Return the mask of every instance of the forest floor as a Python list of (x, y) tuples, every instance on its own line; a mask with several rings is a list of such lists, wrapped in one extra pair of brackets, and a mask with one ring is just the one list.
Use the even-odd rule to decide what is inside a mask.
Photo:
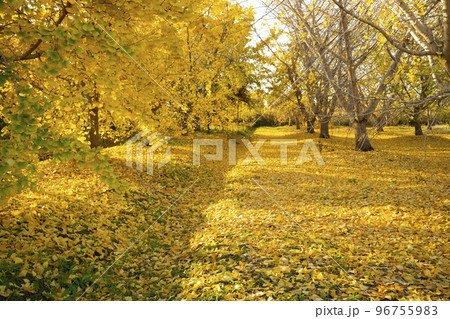
[[(249, 153), (238, 138), (237, 165), (229, 165), (227, 140), (223, 161), (207, 161), (202, 157), (200, 167), (192, 164), (192, 137), (171, 140), (172, 161), (151, 176), (125, 165), (125, 146), (117, 146), (105, 150), (121, 181), (128, 183), (128, 192), (116, 194), (91, 171), (66, 164), (42, 162), (37, 189), (14, 197), (0, 212), (0, 299), (7, 300), (343, 300), (448, 300), (450, 295), (448, 279), (449, 269), (449, 184), (450, 133), (436, 128), (427, 138), (414, 136), (412, 128), (386, 127), (384, 132), (377, 132), (371, 142), (376, 151), (364, 153), (354, 151), (353, 130), (342, 127), (330, 129), (331, 138), (319, 141), (318, 134), (307, 134), (290, 127), (268, 128), (257, 128), (250, 138), (254, 143), (260, 139), (268, 140), (258, 151), (267, 165), (259, 165), (253, 160), (247, 166), (241, 163)], [(315, 160), (294, 165), (305, 139), (314, 139), (326, 165), (318, 165)], [(280, 165), (280, 146), (268, 143), (272, 139), (297, 139), (299, 146), (289, 146), (288, 165)], [(202, 147), (202, 153), (214, 152), (214, 147)], [(228, 138), (222, 134), (202, 138)]]

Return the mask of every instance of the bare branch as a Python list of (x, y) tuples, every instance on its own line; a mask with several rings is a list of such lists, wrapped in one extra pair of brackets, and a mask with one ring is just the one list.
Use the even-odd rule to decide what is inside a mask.
[[(437, 56), (440, 54), (436, 51), (414, 51), (409, 49), (405, 47), (400, 44), (387, 33), (384, 29), (372, 22), (358, 15), (344, 7), (341, 3), (336, 0), (332, 0), (339, 8), (349, 15), (363, 23), (364, 23), (370, 26), (381, 33), (389, 43), (399, 50), (403, 51), (405, 53), (417, 56)], [(447, 1), (449, 0), (444, 0)]]

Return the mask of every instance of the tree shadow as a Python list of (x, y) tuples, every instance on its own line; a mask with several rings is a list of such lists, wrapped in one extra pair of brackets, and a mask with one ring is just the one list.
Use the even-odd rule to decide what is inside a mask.
[[(448, 140), (438, 136), (429, 137), (432, 152), (437, 152), (431, 160), (420, 164), (420, 156), (408, 149), (421, 145), (417, 137), (395, 137), (373, 141), (382, 148), (371, 153), (351, 152), (353, 137), (333, 136), (329, 139), (319, 141), (318, 134), (284, 132), (278, 136), (270, 134), (255, 134), (251, 140), (281, 138), (298, 139), (301, 143), (289, 150), (288, 166), (279, 164), (280, 148), (266, 142), (260, 153), (268, 165), (240, 165), (248, 153), (238, 138), (238, 166), (228, 166), (226, 149), (223, 162), (203, 161), (200, 167), (192, 166), (192, 143), (187, 139), (173, 144), (173, 161), (152, 176), (125, 166), (125, 147), (112, 148), (111, 162), (119, 176), (129, 184), (126, 195), (115, 195), (85, 170), (49, 170), (48, 175), (61, 174), (66, 184), (54, 185), (47, 197), (20, 202), (38, 212), (40, 217), (27, 222), (25, 215), (15, 217), (14, 226), (5, 226), (6, 215), (2, 215), (2, 226), (18, 234), (25, 228), (27, 233), (1, 242), (8, 251), (24, 251), (37, 276), (30, 272), (19, 277), (21, 269), (11, 261), (2, 266), (2, 281), (13, 283), (20, 294), (13, 295), (13, 300), (76, 300), (88, 286), (92, 286), (81, 300), (121, 300), (127, 297), (139, 300), (236, 300), (279, 299), (300, 300), (318, 297), (325, 299), (383, 299), (391, 292), (393, 296), (418, 297), (431, 293), (437, 298), (442, 295), (439, 285), (443, 284), (442, 262), (446, 262), (443, 230), (445, 205), (446, 184), (440, 171), (445, 163), (438, 153), (440, 145), (448, 147)], [(313, 138), (320, 149), (326, 165), (308, 162), (300, 166), (293, 165), (304, 140)], [(355, 289), (342, 270), (357, 278), (360, 285)], [(35, 292), (21, 289), (24, 279), (30, 280)], [(43, 226), (32, 233), (28, 232), (33, 222)], [(323, 283), (317, 278), (319, 271), (326, 276)], [(54, 181), (49, 177), (44, 184), (50, 187)], [(360, 296), (350, 296), (346, 291), (356, 291)]]
[[(292, 165), (297, 155), (294, 151), (286, 167), (279, 164), (279, 147), (266, 145), (260, 153), (266, 162), (266, 166), (255, 165), (239, 166), (246, 154), (240, 156), (236, 167), (227, 174), (227, 180), (217, 202), (210, 205), (205, 211), (204, 229), (199, 232), (195, 252), (195, 259), (190, 270), (191, 279), (185, 283), (182, 297), (189, 300), (198, 299), (207, 300), (278, 299), (299, 300), (320, 298), (329, 300), (423, 298), (442, 298), (445, 281), (446, 245), (445, 226), (445, 183), (439, 180), (439, 165), (420, 164), (418, 155), (405, 153), (410, 138), (389, 138), (385, 145), (399, 145), (398, 154), (386, 149), (369, 153), (350, 152), (342, 146), (347, 139), (340, 137), (323, 143), (324, 167), (310, 161), (300, 166)], [(310, 134), (294, 133), (282, 137), (302, 139), (311, 138)], [(274, 138), (269, 134), (256, 134), (254, 138)], [(431, 144), (447, 141), (437, 137)], [(436, 201), (430, 200), (430, 195), (442, 198)], [(338, 145), (335, 150), (329, 149), (330, 145)]]

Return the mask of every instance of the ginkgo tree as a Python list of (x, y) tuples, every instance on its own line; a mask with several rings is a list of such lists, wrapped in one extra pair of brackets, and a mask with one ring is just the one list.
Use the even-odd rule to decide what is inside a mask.
[[(9, 195), (30, 185), (30, 177), (39, 153), (51, 151), (56, 158), (64, 160), (75, 159), (81, 164), (87, 162), (94, 168), (100, 171), (102, 167), (107, 167), (106, 162), (99, 162), (97, 153), (88, 151), (81, 135), (77, 134), (81, 130), (89, 131), (88, 138), (92, 147), (98, 146), (99, 142), (98, 122), (100, 109), (104, 103), (103, 97), (106, 91), (119, 83), (120, 73), (115, 77), (109, 77), (115, 65), (124, 64), (126, 55), (118, 49), (110, 37), (111, 33), (120, 41), (127, 41), (110, 29), (110, 36), (97, 24), (92, 21), (93, 17), (100, 15), (111, 27), (123, 19), (123, 10), (115, 6), (95, 5), (96, 13), (85, 10), (86, 2), (60, 2), (12, 1), (1, 3), (2, 8), (0, 32), (2, 77), (1, 90), (3, 98), (1, 113), (7, 125), (2, 130), (2, 160), (1, 167), (3, 184), (2, 195)], [(112, 182), (110, 175), (107, 179)], [(85, 121), (76, 121), (81, 118)]]
[[(380, 41), (388, 43), (407, 56), (409, 61), (413, 62), (414, 67), (409, 68), (411, 77), (403, 87), (407, 92), (409, 86), (414, 87), (421, 83), (420, 95), (408, 94), (407, 101), (411, 101), (412, 107), (412, 118), (411, 122), (415, 127), (416, 136), (422, 134), (418, 118), (418, 114), (431, 104), (435, 104), (435, 119), (442, 110), (440, 105), (447, 104), (450, 94), (450, 2), (446, 0), (424, 1), (418, 0), (406, 2), (402, 0), (382, 1), (378, 14), (372, 8), (372, 1), (359, 3), (351, 9), (348, 3), (337, 0), (332, 0), (338, 7), (352, 18), (371, 27), (380, 37)], [(432, 82), (428, 81), (431, 76)], [(422, 74), (417, 77), (418, 72)]]
[[(320, 0), (316, 1), (291, 1), (285, 0), (280, 2), (284, 8), (285, 20), (296, 23), (293, 29), (297, 32), (305, 30), (305, 34), (301, 34), (306, 45), (302, 49), (321, 62), (321, 70), (314, 70), (313, 81), (319, 83), (315, 78), (325, 77), (327, 82), (331, 86), (340, 105), (347, 113), (355, 129), (355, 150), (368, 151), (373, 149), (370, 143), (367, 128), (369, 119), (378, 109), (381, 99), (387, 88), (395, 78), (401, 58), (404, 52), (394, 45), (387, 45), (380, 41), (381, 36), (368, 25), (357, 19), (353, 19), (341, 6), (348, 5), (351, 1), (339, 2), (340, 6)], [(379, 21), (382, 21), (385, 8), (370, 8)], [(337, 72), (332, 67), (330, 57), (342, 64), (343, 72)], [(386, 65), (382, 57), (391, 57)], [(407, 34), (401, 45), (409, 39)], [(326, 31), (331, 27), (335, 28), (330, 32)], [(373, 65), (381, 65), (374, 69)], [(310, 67), (305, 72), (310, 73)]]
[[(233, 119), (239, 120), (240, 108), (247, 107), (251, 104), (250, 93), (250, 86), (258, 81), (254, 76), (255, 70), (250, 60), (254, 58), (255, 54), (248, 45), (250, 41), (251, 25), (253, 18), (250, 11), (237, 5), (232, 5), (225, 1), (214, 1), (214, 5), (207, 6), (199, 18), (186, 27), (186, 44), (183, 50), (185, 65), (181, 66), (181, 73), (185, 75), (179, 82), (184, 91), (181, 95), (186, 99), (189, 113), (196, 118), (199, 126), (209, 129), (214, 121), (222, 124)], [(200, 25), (198, 21), (203, 21)]]
[[(253, 11), (227, 1), (193, 1), (183, 0), (142, 5), (140, 1), (101, 3), (86, 0), (58, 2), (48, 1), (1, 1), (0, 45), (1, 85), (2, 102), (0, 111), (5, 125), (2, 130), (2, 157), (1, 170), (8, 182), (3, 195), (18, 191), (30, 184), (27, 175), (41, 153), (50, 153), (61, 160), (77, 159), (81, 164), (88, 153), (94, 158), (99, 156), (85, 148), (88, 144), (93, 149), (104, 144), (105, 139), (116, 141), (125, 139), (142, 126), (151, 126), (156, 129), (171, 129), (179, 132), (210, 125), (212, 117), (220, 117), (223, 123), (229, 121), (237, 103), (245, 102), (251, 106), (249, 86), (256, 81), (252, 74), (254, 70), (248, 60), (256, 53), (248, 47)], [(89, 160), (93, 167), (101, 162)], [(109, 172), (105, 178), (112, 180)], [(101, 166), (108, 167), (105, 161)]]

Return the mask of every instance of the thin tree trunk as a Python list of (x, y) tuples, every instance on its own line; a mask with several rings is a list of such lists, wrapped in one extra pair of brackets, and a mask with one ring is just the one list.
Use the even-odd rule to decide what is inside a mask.
[(99, 146), (100, 144), (99, 123), (99, 111), (98, 107), (95, 107), (89, 110), (89, 119), (90, 123), (89, 136), (90, 146), (91, 148), (95, 148)]
[(444, 33), (443, 31), (444, 37), (444, 42), (443, 57), (444, 55), (446, 69), (448, 74), (450, 74), (450, 0), (442, 0), (443, 6), (443, 17)]
[(429, 107), (427, 110), (427, 131), (432, 130), (432, 127), (434, 123), (433, 124), (433, 120)]
[(420, 109), (420, 107), (418, 106), (414, 106), (413, 110), (413, 114), (411, 122), (415, 129), (415, 134), (416, 136), (420, 136), (424, 134), (423, 133), (419, 119)]
[(329, 123), (328, 121), (326, 122), (321, 122), (320, 125), (320, 134), (319, 138), (330, 138), (329, 131)]
[[(415, 135), (418, 136), (424, 135), (422, 130), (421, 125), (419, 118), (421, 111), (425, 108), (425, 104), (421, 105), (415, 105), (414, 104), (411, 125), (412, 123), (415, 129)], [(428, 88), (427, 79), (423, 74), (421, 77), (421, 87), (420, 98), (424, 100), (427, 96), (427, 90)]]
[(344, 35), (344, 40), (347, 63), (349, 87), (350, 94), (349, 99), (349, 104), (356, 116), (353, 122), (355, 130), (355, 151), (370, 151), (374, 150), (370, 143), (366, 128), (367, 124), (367, 114), (363, 114), (362, 106), (359, 100), (359, 93), (357, 83), (356, 69), (353, 62), (351, 39), (350, 38), (350, 32), (348, 29), (348, 23), (345, 11), (341, 11), (341, 19), (342, 31)]
[(300, 130), (300, 113), (299, 115), (300, 111), (297, 109), (295, 109), (294, 117), (295, 121), (296, 129), (299, 130)]
[(310, 118), (312, 117), (306, 119), (307, 127), (307, 133), (310, 133), (311, 134), (315, 132), (314, 129), (314, 125), (315, 119), (314, 117)]
[(355, 143), (356, 145), (355, 150), (358, 151), (364, 151), (362, 152), (370, 151), (374, 150), (370, 143), (369, 138), (367, 132), (367, 121), (368, 120), (364, 119), (360, 121), (355, 120), (353, 124), (355, 129)]
[(341, 11), (341, 19), (342, 31), (344, 35), (343, 39), (344, 39), (346, 57), (347, 59), (348, 85), (350, 93), (349, 98), (349, 104), (354, 111), (356, 115), (357, 121), (362, 121), (364, 117), (362, 110), (361, 104), (359, 100), (359, 91), (357, 85), (356, 66), (355, 68), (352, 52), (353, 48), (350, 36), (350, 32), (348, 29), (348, 23), (346, 13), (343, 11)]
[(383, 113), (376, 117), (376, 122), (377, 130), (378, 132), (382, 132), (384, 131), (384, 127), (386, 123), (385, 122), (385, 117), (384, 111)]
[(414, 124), (415, 130), (415, 134), (416, 136), (420, 136), (424, 134), (423, 133), (420, 122), (419, 121), (415, 121)]
[(385, 124), (384, 117), (385, 116), (381, 115), (377, 118), (377, 132), (384, 132), (384, 126)]

